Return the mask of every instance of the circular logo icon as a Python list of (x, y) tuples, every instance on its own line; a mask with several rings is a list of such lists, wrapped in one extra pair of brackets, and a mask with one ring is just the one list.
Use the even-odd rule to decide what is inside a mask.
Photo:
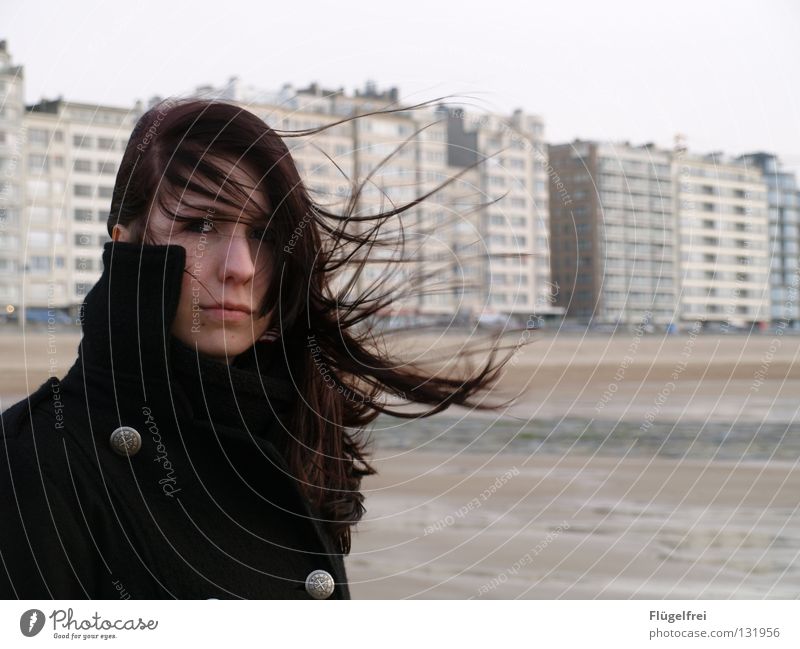
[(42, 629), (45, 623), (45, 616), (43, 612), (37, 609), (31, 609), (22, 614), (20, 621), (20, 629), (23, 635), (27, 637), (31, 637), (37, 635)]

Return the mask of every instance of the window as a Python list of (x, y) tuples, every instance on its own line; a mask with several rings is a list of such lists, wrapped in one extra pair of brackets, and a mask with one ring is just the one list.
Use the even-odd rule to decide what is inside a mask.
[(86, 233), (76, 233), (74, 236), (74, 241), (76, 246), (83, 247), (88, 247), (93, 245), (93, 235)]
[(97, 169), (98, 173), (103, 174), (112, 175), (116, 173), (116, 166), (114, 162), (108, 161), (99, 161), (97, 164)]
[(83, 159), (75, 159), (73, 166), (74, 171), (79, 172), (91, 172), (91, 161)]
[(29, 154), (28, 159), (28, 167), (30, 171), (36, 172), (47, 171), (49, 168), (49, 162), (47, 156), (40, 154)]
[(43, 129), (29, 129), (27, 132), (27, 137), (29, 144), (36, 146), (47, 146), (49, 138), (48, 131)]
[(7, 225), (14, 224), (18, 224), (18, 214), (16, 210), (11, 210), (7, 208), (0, 208), (0, 231)]
[(91, 287), (91, 284), (87, 282), (75, 282), (75, 291), (76, 295), (81, 297), (86, 295), (89, 291)]
[(109, 150), (113, 150), (115, 147), (115, 141), (113, 138), (103, 137), (98, 137), (97, 143), (97, 147), (100, 149)]
[(99, 186), (98, 189), (98, 197), (103, 198), (111, 198), (113, 194), (113, 187), (107, 186)]
[(92, 211), (88, 209), (74, 209), (74, 220), (78, 222), (88, 222), (92, 221)]
[(94, 259), (87, 257), (76, 257), (74, 261), (75, 263), (75, 270), (80, 271), (94, 271)]
[(92, 197), (92, 187), (87, 185), (74, 185), (74, 196), (85, 197)]
[(32, 256), (28, 258), (28, 263), (27, 265), (30, 272), (35, 273), (45, 273), (50, 271), (50, 257), (46, 256)]
[(17, 272), (17, 264), (16, 260), (0, 258), (0, 272)]
[(92, 144), (92, 140), (89, 136), (75, 135), (73, 137), (73, 146), (80, 148), (91, 148)]

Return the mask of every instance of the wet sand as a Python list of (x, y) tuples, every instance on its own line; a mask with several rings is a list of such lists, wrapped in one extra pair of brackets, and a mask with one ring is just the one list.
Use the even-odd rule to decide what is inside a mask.
[[(438, 453), (377, 449), (379, 475), (365, 479), (368, 515), (359, 528), (348, 563), (354, 598), (796, 598), (800, 587), (800, 473), (796, 461), (729, 461), (620, 456)], [(499, 385), (508, 395), (523, 391), (516, 405), (501, 413), (459, 411), (469, 417), (517, 416), (524, 420), (566, 417), (630, 422), (637, 426), (651, 422), (753, 422), (797, 423), (800, 388), (800, 337), (795, 335), (657, 336), (626, 333), (609, 336), (553, 335), (544, 332), (514, 356)], [(421, 338), (417, 348), (422, 359), (435, 346)]]
[[(649, 417), (666, 421), (697, 420), (797, 421), (800, 417), (800, 335), (675, 336), (622, 334), (585, 336), (538, 331), (515, 353), (504, 368), (495, 393), (485, 398), (487, 404), (518, 395), (517, 403), (507, 410), (507, 414), (527, 418), (552, 418), (568, 417), (639, 420)], [(20, 398), (43, 382), (51, 369), (62, 376), (74, 361), (80, 336), (75, 330), (51, 336), (42, 331), (23, 336), (7, 331), (0, 332), (0, 356), (3, 360), (0, 389), (4, 405), (11, 398)], [(464, 344), (464, 335), (455, 333), (440, 337), (424, 334), (398, 345), (405, 361), (426, 363), (425, 367), (448, 371), (450, 361)], [(504, 341), (512, 346), (520, 341), (519, 334), (505, 336)], [(485, 354), (478, 354), (472, 361), (478, 366)], [(486, 342), (473, 337), (471, 344)], [(469, 416), (485, 415), (474, 410)]]
[(703, 462), (632, 458), (463, 454), (459, 456), (414, 452), (378, 460), (379, 475), (365, 480), (367, 516), (358, 528), (347, 564), (353, 598), (589, 599), (796, 598), (800, 581), (800, 498), (800, 472), (793, 463), (763, 463)]

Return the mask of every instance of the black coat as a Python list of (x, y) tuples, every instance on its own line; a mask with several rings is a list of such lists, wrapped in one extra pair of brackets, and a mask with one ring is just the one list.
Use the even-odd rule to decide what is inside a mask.
[[(0, 598), (310, 598), (304, 583), (311, 572), (324, 569), (336, 582), (331, 599), (350, 598), (343, 559), (300, 491), (278, 449), (280, 436), (290, 434), (282, 423), (293, 393), (279, 344), (259, 343), (232, 367), (204, 359), (179, 344), (168, 334), (180, 293), (186, 251), (181, 246), (141, 246), (116, 242), (105, 244), (103, 275), (84, 301), (82, 317), (83, 333), (77, 361), (62, 380), (51, 378), (30, 396), (3, 412), (0, 460)], [(141, 439), (140, 451), (130, 455), (120, 454), (109, 446), (113, 431), (124, 426), (135, 428)], [(259, 360), (261, 377), (252, 368)]]

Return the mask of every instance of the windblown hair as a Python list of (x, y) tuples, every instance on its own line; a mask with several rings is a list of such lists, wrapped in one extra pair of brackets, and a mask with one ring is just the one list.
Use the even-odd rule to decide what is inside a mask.
[[(272, 278), (262, 305), (262, 315), (272, 312), (279, 315), (276, 327), (299, 394), (290, 416), (283, 453), (296, 480), (342, 554), (350, 553), (350, 529), (364, 514), (361, 478), (376, 472), (367, 460), (365, 429), (381, 412), (405, 418), (427, 417), (457, 403), (477, 409), (501, 408), (506, 403), (490, 405), (477, 398), (497, 381), (501, 369), (514, 352), (497, 362), (498, 343), (492, 345), (483, 368), (464, 376), (445, 375), (396, 358), (375, 343), (375, 324), (390, 304), (430, 278), (430, 274), (396, 285), (378, 281), (353, 296), (356, 280), (373, 257), (373, 247), (393, 245), (380, 237), (383, 224), (422, 203), (452, 179), (402, 205), (365, 215), (359, 214), (359, 200), (370, 177), (358, 182), (348, 179), (349, 195), (342, 209), (333, 210), (317, 201), (305, 185), (283, 138), (306, 136), (360, 117), (346, 118), (316, 130), (277, 133), (261, 119), (242, 107), (216, 100), (165, 100), (147, 111), (139, 120), (128, 143), (117, 177), (108, 224), (109, 235), (115, 223), (129, 227), (135, 241), (147, 242), (147, 220), (155, 201), (168, 208), (188, 190), (237, 206), (237, 190), (222, 160), (248, 163), (262, 174), (261, 183), (274, 207), (268, 226), (274, 241)], [(432, 407), (421, 413), (393, 409), (380, 399), (381, 394)], [(213, 187), (234, 187), (225, 197), (211, 191), (197, 179), (210, 180)], [(456, 356), (463, 358), (479, 351), (463, 349)], [(248, 192), (240, 188), (239, 199), (247, 197)]]

